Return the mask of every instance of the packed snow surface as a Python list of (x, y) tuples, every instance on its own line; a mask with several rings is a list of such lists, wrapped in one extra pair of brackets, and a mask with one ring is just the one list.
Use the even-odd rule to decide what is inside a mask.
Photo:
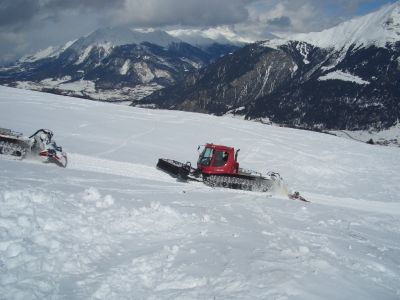
[[(277, 127), (231, 118), (181, 112), (140, 109), (5, 87), (0, 87), (0, 126), (29, 134), (40, 128), (51, 128), (55, 133), (55, 138), (68, 154), (69, 164), (65, 169), (30, 158), (23, 161), (0, 160), (0, 299), (400, 299), (400, 198), (398, 190), (400, 179), (399, 148), (374, 146), (325, 134)], [(182, 183), (156, 168), (157, 159), (162, 157), (195, 163), (198, 145), (208, 142), (230, 145), (240, 149), (239, 160), (242, 167), (261, 171), (274, 170), (281, 174), (291, 189), (300, 191), (311, 203), (290, 200), (281, 195), (210, 188), (199, 183)]]

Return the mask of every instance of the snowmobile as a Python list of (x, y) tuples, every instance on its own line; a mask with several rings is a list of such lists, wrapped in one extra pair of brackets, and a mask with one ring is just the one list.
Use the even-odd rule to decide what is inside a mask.
[(25, 136), (21, 133), (4, 128), (0, 128), (0, 157), (17, 160), (22, 160), (28, 155), (38, 156), (44, 159), (44, 162), (54, 163), (65, 168), (67, 165), (67, 154), (62, 149), (62, 147), (57, 145), (53, 138), (53, 131), (46, 129), (38, 129), (35, 133), (28, 137)]
[(291, 194), (288, 193), (282, 178), (277, 172), (269, 172), (265, 174), (249, 170), (243, 169), (239, 167), (238, 158), (239, 149), (235, 151), (234, 148), (221, 145), (216, 145), (208, 142), (204, 147), (199, 156), (197, 163), (197, 168), (192, 167), (191, 162), (183, 163), (175, 160), (162, 158), (158, 159), (157, 168), (158, 168), (179, 179), (185, 181), (191, 180), (201, 182), (212, 187), (219, 187), (251, 191), (266, 192), (283, 191), (291, 199), (296, 199), (306, 201), (298, 192)]

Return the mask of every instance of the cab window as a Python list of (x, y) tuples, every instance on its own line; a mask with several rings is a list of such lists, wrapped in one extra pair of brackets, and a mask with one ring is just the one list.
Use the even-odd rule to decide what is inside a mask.
[(220, 167), (218, 166), (223, 166), (227, 163), (228, 157), (228, 153), (225, 151), (216, 151), (215, 158), (213, 165), (213, 166)]
[(198, 164), (205, 166), (209, 166), (214, 152), (212, 148), (205, 148), (199, 157), (198, 162)]

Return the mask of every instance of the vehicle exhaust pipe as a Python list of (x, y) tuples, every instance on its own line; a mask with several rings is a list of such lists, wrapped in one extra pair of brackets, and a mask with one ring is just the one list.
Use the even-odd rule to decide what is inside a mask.
[(236, 163), (237, 162), (238, 154), (238, 153), (240, 150), (239, 148), (237, 151), (236, 149), (235, 158)]

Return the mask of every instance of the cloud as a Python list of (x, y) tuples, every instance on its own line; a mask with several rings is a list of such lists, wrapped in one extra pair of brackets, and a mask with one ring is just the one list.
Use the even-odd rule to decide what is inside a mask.
[(94, 15), (102, 13), (109, 10), (122, 9), (125, 0), (115, 0), (111, 1), (107, 0), (67, 0), (69, 1), (61, 0), (2, 0), (0, 4), (0, 29), (8, 28), (19, 29), (23, 29), (29, 26), (36, 22), (36, 26), (40, 23), (45, 24), (48, 20), (57, 21), (66, 13), (79, 14), (84, 15), (88, 13)]
[(15, 59), (16, 54), (25, 53), (29, 46), (29, 44), (26, 40), (24, 35), (20, 33), (8, 32), (0, 32), (0, 63), (6, 63)]
[(270, 1), (261, 1), (249, 6), (249, 18), (246, 24), (247, 26), (264, 27), (264, 31), (275, 32), (302, 32), (319, 31), (334, 26), (343, 21), (354, 16), (358, 12), (359, 8), (372, 3), (378, 3), (382, 5), (392, 0), (295, 0), (272, 0)]
[(129, 24), (139, 26), (163, 26), (167, 25), (212, 26), (232, 24), (243, 21), (248, 17), (247, 5), (255, 0), (164, 0), (51, 0), (2, 0), (0, 4), (0, 27), (18, 27), (28, 26), (34, 21), (39, 23), (48, 20), (56, 21), (60, 18), (67, 12), (84, 16), (95, 17), (107, 24)]
[(360, 5), (376, 2), (382, 3), (390, 0), (252, 0), (119, 0), (2, 0), (0, 4), (0, 29), (25, 29), (32, 26), (50, 26), (71, 15), (78, 15), (84, 18), (90, 18), (103, 25), (129, 25), (142, 27), (185, 26), (197, 27), (202, 26), (211, 27), (216, 26), (250, 24), (268, 24), (274, 29), (281, 27), (286, 29), (290, 28), (296, 31), (306, 31), (310, 28), (325, 27), (340, 15), (344, 16), (355, 12)]
[(292, 23), (290, 18), (286, 16), (282, 16), (280, 17), (274, 18), (270, 20), (267, 21), (268, 25), (282, 27), (280, 28), (285, 28), (290, 27)]
[(139, 26), (169, 26), (173, 25), (190, 26), (212, 26), (227, 25), (245, 21), (248, 17), (247, 5), (256, 1), (248, 0), (190, 0), (126, 0), (124, 9), (115, 11), (114, 20), (121, 23)]
[(51, 45), (59, 45), (105, 26), (127, 25), (131, 27), (148, 27), (164, 29), (178, 29), (201, 30), (206, 33), (206, 39), (213, 30), (224, 33), (222, 37), (229, 35), (228, 39), (237, 36), (246, 41), (265, 39), (271, 37), (271, 33), (300, 32), (318, 31), (333, 26), (357, 13), (363, 6), (365, 13), (365, 7), (375, 7), (394, 0), (238, 0), (0, 0), (0, 61), (13, 56), (17, 56), (45, 48)]
[(11, 1), (9, 0), (5, 0), (0, 3), (0, 27), (12, 25), (19, 25), (28, 21), (32, 19), (34, 15), (38, 12), (40, 8), (38, 2), (33, 1), (29, 0), (15, 0)]
[(252, 40), (248, 40), (244, 37), (239, 36), (233, 29), (232, 26), (219, 26), (203, 29), (174, 29), (166, 30), (169, 34), (182, 40), (189, 43), (199, 45), (206, 45), (212, 43), (216, 41), (220, 43), (232, 43), (240, 45), (246, 43), (252, 42)]

